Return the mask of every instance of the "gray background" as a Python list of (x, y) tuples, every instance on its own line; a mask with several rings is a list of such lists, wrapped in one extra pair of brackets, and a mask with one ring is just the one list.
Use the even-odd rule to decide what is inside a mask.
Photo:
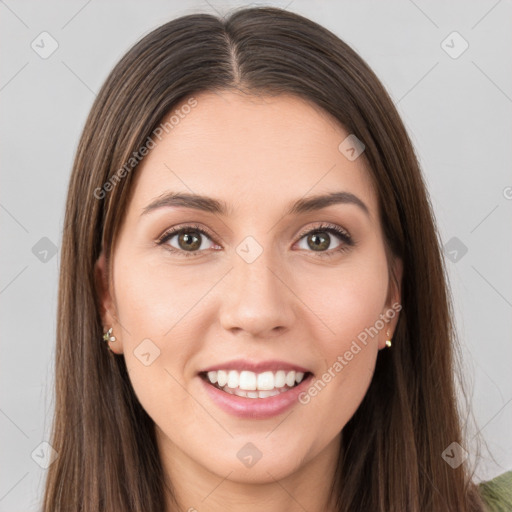
[[(510, 43), (512, 12), (511, 1), (432, 2), (407, 0), (382, 2), (287, 1), (265, 2), (300, 13), (324, 25), (350, 44), (372, 67), (390, 92), (408, 129), (421, 162), (445, 247), (474, 422), (468, 425), (470, 453), (474, 451), (475, 433), (480, 432), (486, 441), (477, 470), (477, 479), (488, 479), (512, 467), (512, 347), (511, 343), (512, 277), (512, 180), (511, 165), (512, 47)], [(45, 474), (44, 463), (52, 413), (55, 326), (59, 255), (62, 224), (67, 186), (79, 135), (95, 96), (111, 68), (132, 44), (162, 23), (178, 16), (200, 11), (223, 14), (242, 2), (112, 1), (0, 1), (0, 45), (1, 157), (0, 222), (2, 231), (0, 289), (1, 312), (0, 407), (0, 511), (37, 511)], [(51, 38), (39, 35), (46, 30), (58, 44), (57, 50), (45, 59), (39, 53), (51, 50)], [(459, 56), (465, 40), (470, 46)], [(449, 36), (455, 30), (463, 37)]]

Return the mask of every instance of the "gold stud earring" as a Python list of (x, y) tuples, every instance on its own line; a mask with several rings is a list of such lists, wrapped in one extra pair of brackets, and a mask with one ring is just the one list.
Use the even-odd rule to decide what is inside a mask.
[(114, 342), (116, 341), (116, 337), (112, 335), (112, 327), (110, 327), (107, 332), (103, 335), (103, 341), (104, 339), (107, 343), (110, 342)]
[[(389, 340), (386, 340), (386, 347), (390, 348), (392, 345), (391, 339), (387, 339)], [(387, 333), (387, 337), (390, 338), (391, 338), (389, 331), (388, 329)]]

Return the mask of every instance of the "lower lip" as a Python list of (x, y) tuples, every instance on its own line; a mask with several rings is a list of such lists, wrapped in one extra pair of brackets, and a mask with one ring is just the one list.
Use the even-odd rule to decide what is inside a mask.
[(246, 398), (231, 394), (223, 391), (208, 382), (204, 378), (199, 377), (211, 399), (223, 410), (235, 416), (243, 418), (260, 419), (273, 417), (281, 414), (298, 402), (298, 395), (307, 388), (312, 378), (312, 374), (309, 374), (300, 384), (286, 391), (274, 396), (266, 398)]

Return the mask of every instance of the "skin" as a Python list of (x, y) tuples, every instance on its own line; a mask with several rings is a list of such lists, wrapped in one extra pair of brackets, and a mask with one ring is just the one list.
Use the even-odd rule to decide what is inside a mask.
[[(107, 271), (103, 252), (96, 264), (105, 330), (112, 325), (117, 341), (109, 343), (112, 350), (124, 356), (135, 394), (155, 423), (160, 451), (182, 510), (234, 511), (333, 510), (326, 498), (337, 461), (341, 431), (363, 399), (373, 375), (378, 351), (385, 347), (386, 331), (394, 332), (399, 313), (366, 345), (306, 406), (298, 403), (281, 415), (266, 419), (241, 419), (218, 408), (207, 395), (197, 374), (203, 367), (241, 357), (256, 361), (278, 359), (305, 366), (318, 378), (349, 348), (357, 336), (400, 300), (400, 291), (388, 278), (388, 266), (375, 193), (362, 156), (351, 162), (337, 148), (349, 133), (319, 108), (293, 96), (259, 97), (224, 91), (195, 95), (198, 105), (153, 148), (138, 168), (133, 192), (114, 251), (112, 273)], [(232, 211), (228, 217), (181, 207), (164, 207), (142, 216), (143, 208), (166, 191), (198, 193), (226, 201)], [(354, 204), (338, 204), (306, 214), (283, 216), (290, 204), (301, 197), (340, 191), (352, 192), (368, 206), (369, 216)], [(160, 247), (154, 243), (167, 229), (182, 223), (196, 223), (213, 234), (212, 239), (196, 233), (203, 243), (195, 256), (187, 257), (177, 235)], [(334, 255), (326, 258), (302, 233), (313, 229), (325, 221), (347, 230), (357, 245), (350, 247), (335, 234), (323, 234), (331, 242), (323, 251)], [(250, 264), (235, 251), (246, 236), (252, 236), (264, 251)], [(147, 367), (133, 353), (144, 338), (160, 349), (160, 355)], [(263, 454), (254, 466), (246, 468), (236, 454), (249, 441)], [(402, 273), (400, 260), (392, 262), (400, 284)], [(344, 244), (347, 251), (335, 251)]]

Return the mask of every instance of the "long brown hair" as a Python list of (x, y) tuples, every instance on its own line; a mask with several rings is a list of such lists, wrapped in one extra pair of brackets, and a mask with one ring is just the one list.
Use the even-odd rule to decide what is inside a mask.
[(148, 138), (177, 104), (200, 92), (234, 89), (261, 95), (293, 94), (306, 99), (333, 115), (345, 129), (365, 144), (364, 158), (376, 189), (387, 250), (403, 260), (402, 307), (392, 349), (379, 352), (374, 377), (364, 400), (343, 431), (341, 451), (332, 491), (339, 511), (403, 512), (446, 511), (468, 512), (482, 510), (482, 505), (465, 463), (454, 469), (440, 455), (454, 441), (464, 446), (454, 386), (454, 343), (456, 338), (440, 241), (423, 178), (410, 140), (392, 100), (364, 60), (334, 34), (302, 16), (274, 7), (238, 9), (224, 20), (208, 14), (186, 15), (162, 25), (134, 45), (114, 68), (96, 98), (80, 140), (69, 185), (61, 252), (56, 355), (56, 398), (52, 445), (59, 455), (48, 471), (43, 507), (45, 512), (77, 511), (88, 512), (162, 512), (172, 488), (166, 481), (157, 447), (153, 423), (136, 398), (129, 379), (123, 357), (110, 356), (101, 339), (103, 333), (94, 270), (95, 263), (103, 248), (108, 262), (132, 189), (140, 149), (148, 144)]

